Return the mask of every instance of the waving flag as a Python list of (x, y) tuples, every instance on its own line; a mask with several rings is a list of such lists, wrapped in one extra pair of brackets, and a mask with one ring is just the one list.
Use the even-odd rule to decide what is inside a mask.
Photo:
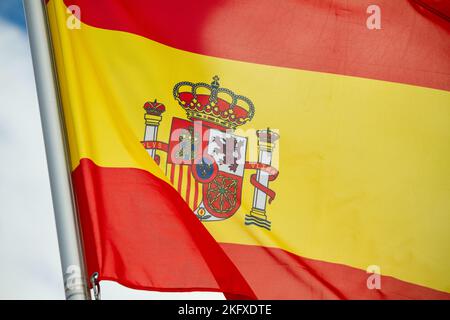
[[(255, 0), (243, 1), (51, 0), (47, 6), (70, 149), (73, 177), (89, 273), (99, 272), (100, 279), (114, 280), (133, 288), (157, 290), (200, 290), (221, 291), (243, 297), (299, 299), (393, 299), (450, 298), (450, 166), (450, 59), (449, 24), (444, 5), (426, 6), (421, 2), (379, 0), (381, 27), (368, 27), (370, 1), (291, 1)], [(371, 276), (380, 277), (372, 287)]]

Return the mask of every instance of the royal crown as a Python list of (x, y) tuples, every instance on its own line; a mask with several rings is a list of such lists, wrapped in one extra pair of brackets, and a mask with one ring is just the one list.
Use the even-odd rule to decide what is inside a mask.
[(229, 89), (219, 87), (219, 76), (214, 76), (211, 84), (203, 83), (194, 83), (185, 81), (177, 83), (173, 89), (173, 95), (182, 108), (186, 110), (188, 119), (206, 121), (220, 126), (226, 128), (235, 128), (246, 123), (252, 119), (255, 113), (254, 106), (251, 100), (244, 96), (238, 95)]
[(151, 102), (149, 101), (144, 104), (144, 109), (145, 109), (147, 114), (158, 116), (162, 116), (160, 115), (165, 112), (165, 108), (164, 104), (157, 102), (156, 98), (153, 102)]

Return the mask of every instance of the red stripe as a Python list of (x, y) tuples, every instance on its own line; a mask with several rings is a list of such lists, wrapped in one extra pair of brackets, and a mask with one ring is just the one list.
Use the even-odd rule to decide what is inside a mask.
[(179, 167), (178, 184), (178, 193), (181, 194), (182, 190), (183, 171), (183, 166), (181, 165), (177, 166)]
[(99, 167), (90, 160), (82, 159), (72, 175), (81, 224), (88, 274), (98, 271), (102, 280), (114, 280), (133, 288), (166, 291), (223, 291), (238, 297), (255, 297), (245, 281), (217, 243), (198, 220), (178, 193), (168, 184), (143, 170), (124, 168), (119, 169)]
[(198, 205), (199, 189), (198, 191), (199, 187), (199, 184), (196, 180), (194, 190), (194, 206), (193, 208), (194, 210), (197, 209)]
[(106, 168), (98, 166), (88, 159), (82, 159), (79, 166), (73, 173), (73, 180), (80, 216), (89, 275), (99, 270), (101, 279), (115, 280), (131, 288), (165, 291), (222, 290), (252, 295), (235, 268), (236, 265), (258, 297), (265, 299), (338, 299), (450, 299), (450, 294), (426, 288), (382, 275), (381, 290), (368, 290), (366, 286), (367, 274), (362, 270), (343, 265), (303, 258), (279, 249), (222, 243), (223, 248), (235, 265), (224, 257), (222, 251), (175, 190), (166, 183), (145, 171), (131, 168)]
[(171, 168), (170, 177), (170, 181), (173, 185), (174, 181), (175, 171), (175, 166), (174, 164), (170, 164)]
[(367, 279), (370, 275), (363, 270), (339, 264), (325, 262), (297, 256), (280, 249), (245, 245), (227, 244), (221, 245), (249, 283), (259, 299), (441, 299), (450, 300), (450, 294), (399, 280), (388, 276), (381, 276), (381, 290), (371, 290), (367, 288)]
[(186, 194), (186, 198), (185, 198), (187, 203), (189, 204), (190, 194), (191, 190), (190, 186), (191, 182), (191, 167), (189, 166), (187, 166), (187, 183)]
[[(77, 4), (81, 9), (83, 22), (96, 27), (130, 32), (182, 50), (218, 57), (263, 64), (356, 76), (418, 85), (441, 89), (450, 90), (450, 43), (448, 39), (450, 31), (450, 23), (428, 10), (416, 10), (417, 5), (404, 1), (379, 0), (375, 2), (381, 9), (381, 30), (370, 30), (365, 26), (369, 15), (366, 11), (372, 0), (351, 1), (343, 0), (288, 0), (284, 1), (270, 0), (252, 0), (244, 1), (222, 0), (218, 1), (202, 0), (190, 1), (176, 0), (168, 1), (146, 0), (123, 1), (99, 0), (65, 0), (66, 5)], [(450, 2), (444, 2), (435, 8), (449, 13)]]

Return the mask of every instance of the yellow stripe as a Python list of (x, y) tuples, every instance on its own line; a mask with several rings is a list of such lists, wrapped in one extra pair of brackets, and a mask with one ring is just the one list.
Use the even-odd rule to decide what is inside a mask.
[[(194, 179), (191, 174), (190, 188), (191, 192), (190, 191), (189, 201), (187, 201), (187, 197), (188, 177), (188, 168), (187, 164), (182, 166), (183, 175), (181, 179), (181, 191), (180, 193), (183, 198), (188, 204), (191, 209), (195, 210), (194, 205), (194, 189), (195, 179)], [(180, 179), (180, 165), (175, 165), (175, 169), (174, 184), (173, 182), (174, 187), (178, 190), (178, 184)], [(171, 166), (169, 163), (168, 168), (167, 176), (170, 178), (170, 170)], [(199, 199), (201, 199), (201, 194), (199, 194)]]
[[(186, 201), (187, 199), (186, 195), (187, 189), (187, 183), (188, 179), (187, 178), (188, 168), (185, 164), (183, 167), (182, 165), (183, 174), (182, 183), (182, 187), (181, 194), (184, 200)], [(188, 204), (189, 206), (189, 203)]]
[(251, 210), (253, 194), (248, 172), (244, 177), (244, 189), (241, 209), (227, 221), (204, 224), (216, 239), (222, 242), (264, 245), (281, 248), (305, 257), (344, 264), (363, 269), (370, 265), (380, 265), (382, 274), (445, 291), (450, 292), (450, 195), (450, 92), (380, 81), (244, 63), (183, 52), (132, 34), (98, 29), (83, 24), (80, 30), (68, 30), (65, 25), (67, 17), (62, 2), (52, 2), (49, 13), (70, 144), (73, 169), (82, 157), (90, 158), (102, 166), (140, 168), (164, 176), (139, 143), (143, 136), (144, 124), (142, 104), (146, 101), (156, 99), (166, 104), (167, 110), (160, 125), (159, 140), (168, 141), (171, 117), (185, 118), (185, 114), (172, 97), (172, 86), (179, 81), (208, 82), (215, 73), (221, 76), (221, 84), (252, 99), (256, 108), (256, 117), (243, 128), (276, 128), (280, 130), (280, 176), (269, 186), (277, 192), (276, 199), (266, 209), (272, 224), (272, 231), (244, 226), (244, 216)]

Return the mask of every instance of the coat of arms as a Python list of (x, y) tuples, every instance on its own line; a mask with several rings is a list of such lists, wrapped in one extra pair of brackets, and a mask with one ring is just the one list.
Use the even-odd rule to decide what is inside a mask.
[(271, 202), (275, 196), (275, 192), (269, 188), (269, 182), (276, 179), (278, 171), (271, 166), (273, 150), (279, 138), (278, 134), (268, 128), (256, 131), (258, 154), (258, 161), (252, 162), (246, 161), (248, 138), (234, 133), (236, 128), (252, 120), (256, 111), (251, 100), (219, 85), (219, 78), (215, 76), (211, 84), (204, 83), (180, 82), (173, 87), (173, 97), (185, 111), (188, 119), (172, 118), (169, 143), (157, 141), (159, 124), (163, 119), (162, 115), (165, 111), (165, 106), (157, 101), (145, 103), (145, 134), (142, 143), (151, 157), (160, 165), (160, 157), (156, 151), (167, 152), (167, 160), (164, 167), (171, 182), (191, 207), (196, 216), (202, 221), (219, 221), (230, 218), (240, 209), (245, 170), (257, 170), (250, 177), (250, 182), (254, 187), (252, 208), (245, 216), (245, 225), (253, 225), (270, 230), (271, 224), (266, 213), (267, 202)]

